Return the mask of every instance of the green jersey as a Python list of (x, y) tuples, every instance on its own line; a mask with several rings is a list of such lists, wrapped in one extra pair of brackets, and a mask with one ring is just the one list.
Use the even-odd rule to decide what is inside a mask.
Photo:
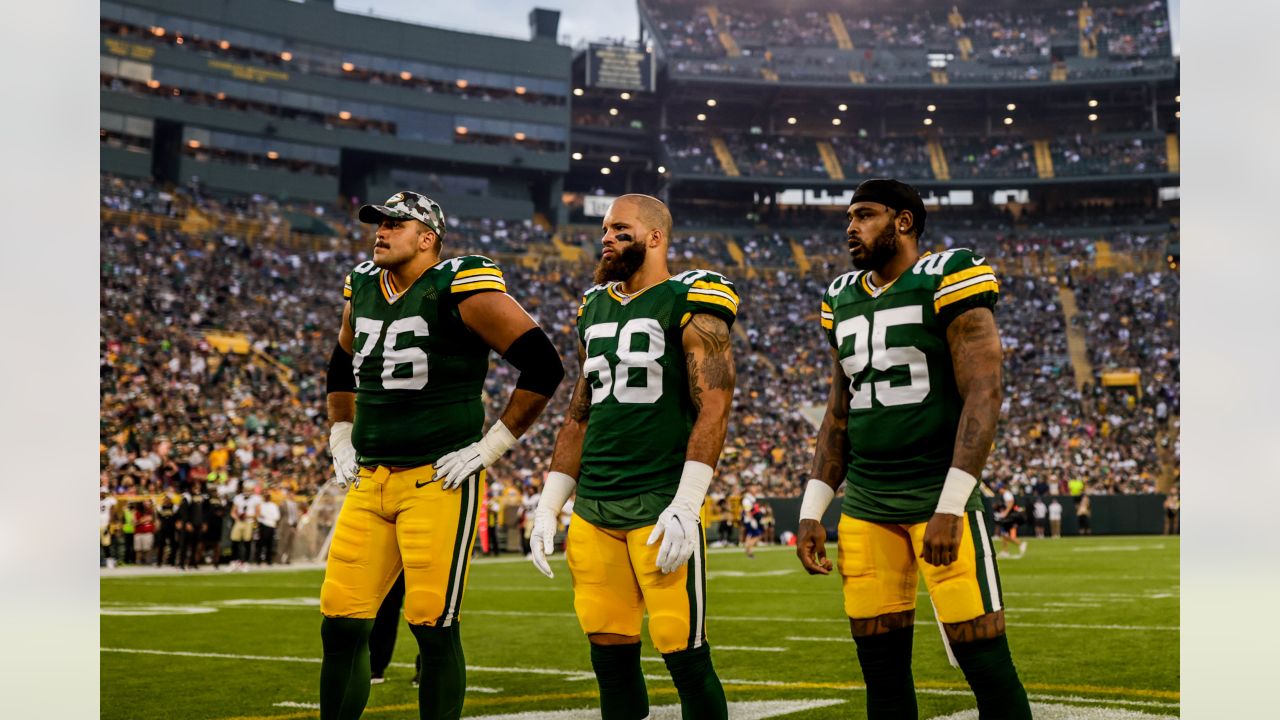
[(506, 292), (504, 277), (497, 265), (483, 256), (464, 256), (443, 261), (430, 268), (407, 288), (397, 288), (391, 275), (369, 261), (358, 266), (347, 276), (343, 293), (351, 305), (350, 321), (354, 336), (353, 368), (356, 384), (356, 414), (351, 438), (361, 464), (412, 467), (435, 462), (440, 456), (480, 439), (484, 415), (482, 387), (488, 370), (489, 346), (462, 323), (458, 305), (465, 298), (480, 292)]
[(617, 501), (657, 491), (673, 492), (679, 481), (696, 412), (688, 393), (689, 382), (682, 340), (683, 328), (696, 313), (710, 313), (733, 325), (739, 300), (732, 284), (719, 273), (691, 269), (629, 296), (622, 294), (620, 282), (592, 287), (584, 295), (578, 314), (577, 330), (586, 355), (582, 370), (591, 394), (591, 411), (584, 440), (577, 495), (589, 501)]
[[(977, 307), (993, 308), (998, 298), (998, 281), (991, 267), (969, 249), (956, 249), (937, 254), (927, 254), (890, 284), (877, 289), (870, 284), (870, 272), (854, 271), (836, 278), (823, 295), (820, 321), (849, 381), (850, 403), (847, 431), (849, 451), (843, 512), (851, 517), (878, 522), (907, 523), (927, 521), (933, 513), (951, 462), (963, 402), (957, 388), (946, 333), (948, 324), (966, 310)], [(966, 509), (979, 511), (982, 507), (976, 487)]]

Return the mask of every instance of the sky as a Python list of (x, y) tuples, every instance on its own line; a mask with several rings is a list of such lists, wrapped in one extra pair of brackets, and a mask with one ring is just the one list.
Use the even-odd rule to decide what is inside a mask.
[[(561, 11), (559, 30), (562, 45), (578, 46), (581, 42), (601, 40), (605, 38), (637, 40), (639, 24), (635, 0), (484, 0), (450, 3), (442, 14), (439, 10), (439, 3), (416, 0), (335, 0), (335, 6), (340, 10), (353, 13), (368, 14), (443, 28), (523, 39), (529, 39), (528, 15), (532, 8), (541, 7)], [(1180, 0), (1168, 0), (1172, 18), (1171, 27), (1174, 52), (1179, 54), (1180, 38)]]

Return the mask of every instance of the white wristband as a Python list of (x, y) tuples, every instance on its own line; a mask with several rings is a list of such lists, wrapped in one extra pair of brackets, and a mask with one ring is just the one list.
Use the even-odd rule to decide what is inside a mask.
[(479, 442), (478, 447), (483, 464), (488, 467), (519, 441), (502, 422), (498, 420)]
[(806, 485), (799, 516), (800, 520), (814, 520), (821, 523), (822, 518), (835, 495), (835, 491), (831, 486), (819, 479), (810, 479)]
[(535, 513), (547, 512), (553, 515), (560, 513), (569, 497), (574, 491), (577, 484), (575, 479), (564, 473), (556, 471), (549, 471), (546, 476), (540, 494), (540, 498)]
[(701, 508), (711, 482), (714, 471), (712, 467), (704, 463), (696, 461), (686, 461), (683, 470), (677, 491), (672, 503), (680, 502), (694, 512), (698, 512)]
[(978, 481), (974, 476), (957, 467), (950, 467), (936, 507), (935, 512), (963, 516), (965, 512), (965, 507)]

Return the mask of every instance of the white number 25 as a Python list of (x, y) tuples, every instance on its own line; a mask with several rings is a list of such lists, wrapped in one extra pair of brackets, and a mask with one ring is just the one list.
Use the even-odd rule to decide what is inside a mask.
[[(927, 356), (915, 347), (886, 347), (887, 328), (897, 325), (918, 324), (922, 322), (922, 309), (918, 305), (875, 311), (869, 321), (865, 315), (842, 320), (836, 327), (836, 345), (843, 345), (845, 338), (853, 337), (853, 353), (841, 360), (841, 365), (850, 382), (850, 409), (872, 408), (873, 396), (884, 406), (895, 406), (921, 402), (927, 397), (930, 390)], [(886, 371), (893, 367), (906, 365), (909, 369), (910, 383), (902, 386), (892, 386), (889, 381), (881, 381), (858, 388), (854, 386), (854, 378), (867, 367), (868, 361), (875, 370)]]

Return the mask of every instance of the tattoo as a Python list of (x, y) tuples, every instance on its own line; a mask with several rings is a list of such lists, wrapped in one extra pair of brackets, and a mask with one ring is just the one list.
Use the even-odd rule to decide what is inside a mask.
[(1005, 633), (1005, 622), (1003, 609), (991, 613), (985, 614), (973, 620), (964, 622), (944, 625), (949, 640), (953, 643), (962, 643), (995, 638)]
[[(734, 389), (735, 372), (731, 357), (731, 344), (729, 327), (723, 320), (707, 314), (699, 314), (692, 319), (691, 324), (704, 345), (705, 355), (701, 370), (701, 377), (707, 389), (718, 390), (730, 390)], [(689, 369), (691, 381), (696, 375), (693, 363), (689, 362)]]
[(586, 378), (581, 376), (576, 385), (572, 396), (568, 413), (570, 418), (578, 422), (586, 422), (589, 416), (591, 404)]
[(699, 335), (705, 347), (707, 356), (720, 355), (727, 351), (730, 345), (730, 337), (728, 325), (722, 319), (703, 313), (694, 316), (691, 322), (692, 327)]
[(850, 618), (851, 635), (856, 638), (886, 633), (890, 631), (914, 625), (915, 609), (882, 615), (867, 619), (856, 619)]
[(960, 441), (963, 446), (970, 448), (977, 448), (981, 431), (981, 424), (975, 417), (969, 417), (960, 434)]
[(956, 384), (964, 403), (957, 430), (952, 460), (952, 465), (980, 477), (995, 436), (1002, 398), (1001, 364), (1003, 359), (998, 332), (991, 311), (986, 308), (974, 308), (966, 311), (953, 320), (946, 330)]
[(685, 353), (690, 399), (696, 410), (700, 413), (703, 406), (703, 402), (701, 397), (703, 390), (702, 385), (697, 381), (698, 373), (696, 357), (694, 353)]

